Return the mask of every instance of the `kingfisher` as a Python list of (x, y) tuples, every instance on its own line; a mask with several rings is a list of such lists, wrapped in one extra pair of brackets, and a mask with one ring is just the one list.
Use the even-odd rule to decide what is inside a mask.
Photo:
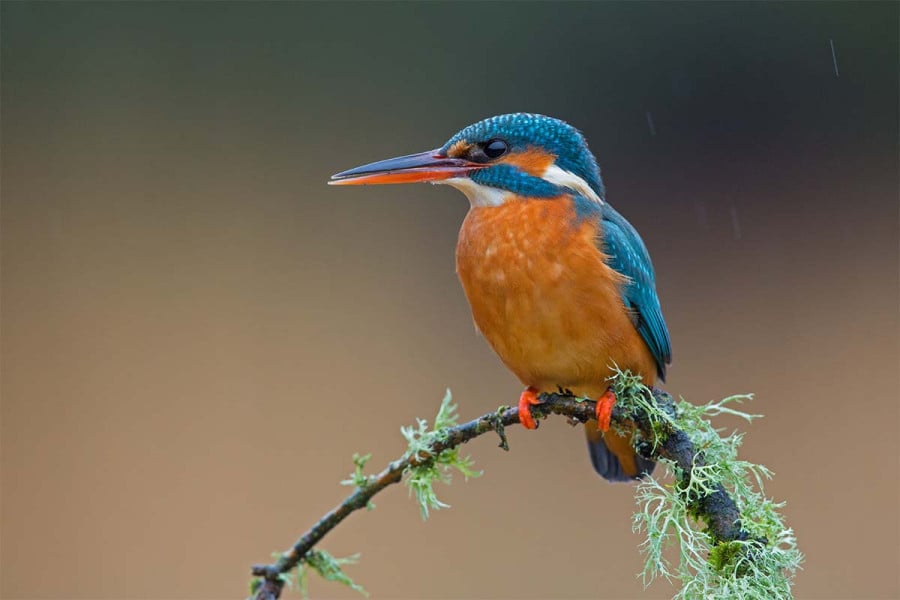
[(630, 481), (651, 473), (655, 464), (635, 452), (628, 437), (609, 430), (615, 395), (608, 382), (617, 367), (640, 375), (648, 387), (664, 379), (671, 356), (670, 338), (656, 290), (655, 275), (648, 250), (634, 227), (608, 203), (598, 165), (581, 132), (562, 120), (537, 114), (517, 113), (491, 117), (463, 128), (438, 149), (375, 162), (332, 175), (330, 185), (386, 184), (425, 182), (454, 186), (465, 194), (471, 205), (459, 231), (455, 267), (471, 309), (475, 325), (504, 364), (526, 386), (518, 401), (520, 423), (529, 430), (538, 427), (530, 408), (539, 403), (539, 393), (563, 390), (596, 400), (596, 420), (585, 424), (592, 467), (608, 481)]

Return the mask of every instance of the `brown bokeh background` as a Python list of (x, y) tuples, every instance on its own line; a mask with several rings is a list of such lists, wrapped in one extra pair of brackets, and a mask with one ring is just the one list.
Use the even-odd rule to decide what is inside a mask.
[[(245, 594), (249, 565), (284, 547), (348, 491), (336, 483), (350, 471), (353, 452), (372, 452), (378, 468), (404, 449), (398, 426), (432, 415), (449, 385), (467, 418), (516, 400), (520, 387), (477, 335), (453, 271), (453, 247), (467, 202), (453, 189), (419, 186), (341, 189), (324, 186), (329, 174), (363, 162), (435, 147), (464, 125), (492, 114), (526, 109), (562, 117), (584, 130), (604, 170), (610, 200), (640, 229), (653, 255), (675, 352), (668, 388), (698, 403), (739, 392), (756, 393), (751, 409), (767, 416), (749, 427), (743, 455), (776, 471), (767, 493), (788, 502), (785, 512), (808, 559), (795, 587), (799, 598), (898, 598), (898, 390), (897, 4), (325, 4), (2, 2), (2, 597), (7, 598), (225, 598)], [(534, 433), (510, 431), (511, 453), (500, 452), (490, 436), (469, 445), (484, 477), (437, 490), (451, 508), (424, 522), (400, 486), (379, 496), (375, 512), (354, 515), (322, 545), (337, 555), (362, 552), (362, 562), (348, 571), (378, 598), (659, 598), (673, 593), (665, 583), (641, 590), (632, 487), (606, 484), (592, 473), (581, 435), (556, 418)], [(314, 596), (356, 597), (338, 585), (312, 581)]]

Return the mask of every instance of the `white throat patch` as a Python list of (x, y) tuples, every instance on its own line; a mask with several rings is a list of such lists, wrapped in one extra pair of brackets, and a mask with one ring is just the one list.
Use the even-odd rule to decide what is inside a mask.
[[(490, 207), (502, 205), (514, 195), (509, 191), (480, 184), (473, 181), (467, 177), (456, 177), (448, 179), (435, 181), (433, 183), (439, 185), (450, 185), (463, 192), (469, 200), (472, 207)], [(603, 201), (584, 179), (553, 164), (545, 170), (542, 178), (550, 183), (573, 190), (588, 199), (602, 205)]]
[(603, 201), (584, 179), (570, 172), (564, 170), (555, 164), (551, 164), (545, 171), (543, 175), (543, 179), (556, 185), (566, 187), (576, 191), (586, 198), (602, 205)]
[(499, 206), (503, 204), (511, 195), (508, 191), (479, 184), (466, 177), (456, 177), (447, 179), (435, 181), (432, 183), (450, 185), (463, 192), (469, 200), (471, 207), (484, 207)]

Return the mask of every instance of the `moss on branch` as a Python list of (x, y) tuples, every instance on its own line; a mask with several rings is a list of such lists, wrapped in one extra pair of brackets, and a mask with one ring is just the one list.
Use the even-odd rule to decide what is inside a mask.
[[(646, 586), (661, 577), (680, 584), (676, 599), (732, 598), (791, 599), (791, 582), (802, 560), (792, 529), (786, 527), (778, 510), (784, 506), (764, 497), (763, 482), (772, 476), (767, 468), (736, 458), (743, 436), (735, 432), (722, 438), (708, 419), (726, 413), (751, 421), (757, 417), (732, 407), (751, 396), (734, 396), (698, 407), (642, 385), (639, 377), (619, 370), (609, 381), (618, 398), (612, 414), (613, 431), (621, 435), (630, 435), (633, 447), (643, 456), (662, 463), (662, 478), (645, 477), (636, 487), (637, 510), (633, 518), (633, 529), (646, 537), (640, 546), (646, 560), (642, 575)], [(375, 476), (363, 473), (370, 456), (353, 455), (355, 470), (343, 484), (356, 487), (353, 492), (312, 527), (272, 564), (252, 567), (251, 597), (257, 600), (276, 600), (285, 586), (297, 587), (305, 597), (309, 570), (365, 593), (340, 568), (356, 558), (338, 559), (315, 547), (323, 537), (354, 511), (374, 507), (370, 499), (387, 486), (404, 480), (425, 519), (431, 510), (447, 507), (435, 496), (434, 483), (449, 483), (453, 470), (468, 478), (481, 474), (472, 468), (472, 459), (459, 455), (459, 446), (492, 430), (500, 436), (500, 447), (508, 451), (505, 428), (519, 423), (517, 408), (504, 407), (466, 423), (457, 424), (457, 413), (448, 389), (432, 428), (422, 418), (413, 426), (400, 429), (408, 444), (407, 452)], [(557, 414), (582, 423), (594, 417), (595, 402), (566, 393), (541, 394), (541, 403), (531, 409), (535, 419)], [(671, 562), (663, 550), (675, 546), (679, 560)]]

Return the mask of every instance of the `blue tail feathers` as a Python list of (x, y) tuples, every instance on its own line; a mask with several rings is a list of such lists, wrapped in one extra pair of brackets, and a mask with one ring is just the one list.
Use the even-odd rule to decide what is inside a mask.
[[(636, 469), (625, 469), (620, 460), (608, 447), (603, 438), (595, 439), (588, 438), (587, 442), (592, 464), (596, 472), (609, 481), (614, 482), (630, 482), (651, 474), (655, 466), (655, 462), (634, 454), (634, 465)], [(607, 435), (616, 435), (611, 432)]]

